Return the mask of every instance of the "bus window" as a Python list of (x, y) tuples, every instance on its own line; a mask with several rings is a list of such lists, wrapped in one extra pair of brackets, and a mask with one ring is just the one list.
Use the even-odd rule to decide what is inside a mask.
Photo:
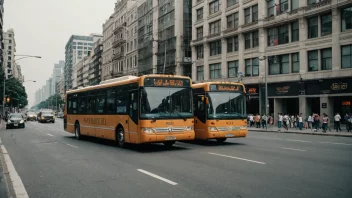
[(107, 113), (110, 114), (115, 113), (115, 101), (116, 93), (114, 89), (109, 89), (107, 92)]
[(96, 97), (96, 109), (97, 113), (103, 114), (105, 111), (105, 93), (104, 95), (100, 94)]

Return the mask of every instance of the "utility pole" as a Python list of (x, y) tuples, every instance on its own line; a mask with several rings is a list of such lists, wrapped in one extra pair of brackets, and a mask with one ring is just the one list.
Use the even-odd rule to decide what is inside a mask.
[(259, 60), (264, 61), (265, 73), (265, 77), (264, 75), (265, 81), (265, 115), (266, 119), (265, 118), (266, 127), (266, 131), (267, 129), (268, 122), (267, 119), (268, 120), (267, 116), (268, 112), (268, 96), (267, 81), (267, 66), (266, 61), (267, 57), (265, 56), (261, 56)]
[(166, 62), (166, 58), (167, 50), (166, 52), (167, 47), (166, 49), (167, 40), (165, 38), (165, 46), (164, 57), (165, 55), (164, 60), (163, 73), (164, 75), (165, 73)]

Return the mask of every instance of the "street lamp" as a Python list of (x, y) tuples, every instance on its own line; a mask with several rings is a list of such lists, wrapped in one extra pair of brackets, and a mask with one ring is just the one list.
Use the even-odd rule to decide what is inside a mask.
[(27, 80), (22, 83), (28, 82), (31, 82), (36, 83), (36, 81), (34, 80)]
[[(41, 58), (41, 56), (25, 55), (18, 55), (16, 56), (21, 56), (23, 57), (14, 60), (13, 63), (14, 63), (19, 60), (27, 58)], [(5, 93), (6, 79), (6, 75), (4, 70), (4, 74), (3, 89), (3, 95), (5, 98)], [(5, 115), (5, 100), (3, 100), (3, 107), (2, 112), (4, 117)], [(33, 81), (31, 82), (35, 82), (37, 81)]]
[(265, 118), (266, 128), (267, 131), (268, 120), (267, 122), (268, 118), (267, 116), (268, 112), (267, 114), (268, 103), (267, 105), (268, 97), (267, 81), (267, 68), (266, 59), (267, 57), (265, 56), (263, 56), (259, 58), (260, 61), (264, 61), (265, 69), (265, 114), (266, 120)]

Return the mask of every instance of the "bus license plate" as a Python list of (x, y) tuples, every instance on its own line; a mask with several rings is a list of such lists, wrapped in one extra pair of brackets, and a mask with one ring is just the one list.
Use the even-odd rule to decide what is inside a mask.
[(167, 140), (176, 140), (176, 137), (174, 136), (168, 136), (164, 139)]
[(14, 124), (15, 127), (19, 125), (18, 124)]
[(232, 134), (226, 134), (225, 137), (234, 137), (236, 135)]

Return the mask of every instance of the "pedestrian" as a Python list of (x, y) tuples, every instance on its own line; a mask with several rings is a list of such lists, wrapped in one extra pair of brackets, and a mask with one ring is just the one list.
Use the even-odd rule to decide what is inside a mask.
[(334, 125), (337, 133), (340, 129), (340, 133), (341, 131), (340, 124), (341, 116), (338, 114), (340, 113), (336, 113), (334, 117)]
[(249, 118), (250, 126), (251, 127), (252, 127), (254, 123), (254, 119), (253, 114), (250, 114)]
[(281, 129), (283, 122), (283, 117), (281, 113), (279, 113), (278, 116), (279, 117), (278, 120), (278, 131), (281, 131)]
[(318, 132), (320, 123), (320, 115), (318, 114), (314, 114), (314, 132)]
[(344, 118), (346, 125), (347, 132), (350, 132), (348, 131), (352, 130), (350, 126), (350, 121), (351, 117), (350, 117), (349, 113), (346, 113), (345, 117)]
[(303, 124), (303, 119), (302, 114), (301, 112), (298, 116), (298, 126), (299, 130), (302, 130)]
[(269, 126), (272, 126), (273, 124), (273, 118), (269, 113), (267, 117)]
[(323, 116), (323, 120), (322, 118), (323, 122), (322, 129), (325, 134), (328, 127), (329, 119), (327, 115), (327, 114), (324, 113)]
[(313, 126), (312, 128), (313, 122), (314, 121), (312, 116), (310, 114), (308, 117), (308, 129), (309, 127), (312, 131)]
[(265, 114), (263, 114), (262, 117), (262, 126), (263, 130), (266, 125), (266, 120), (267, 118)]
[(348, 132), (352, 132), (352, 112), (351, 114), (350, 112), (349, 117), (347, 124), (349, 130), (348, 131)]
[(256, 118), (255, 116), (256, 128), (260, 128), (260, 123), (261, 117), (257, 112)]
[(287, 130), (288, 130), (289, 120), (289, 116), (286, 114), (285, 113), (283, 120), (283, 127)]

